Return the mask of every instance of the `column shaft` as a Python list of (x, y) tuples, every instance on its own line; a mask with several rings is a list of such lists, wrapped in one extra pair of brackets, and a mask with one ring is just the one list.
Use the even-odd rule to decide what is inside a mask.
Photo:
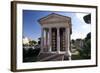
[(68, 56), (69, 60), (71, 60), (71, 56), (70, 47), (70, 29), (68, 27), (66, 30), (67, 35), (66, 36), (66, 40), (68, 41), (66, 41), (68, 45), (66, 46), (66, 50), (67, 54), (69, 57)]
[(58, 27), (57, 29), (57, 51), (59, 54), (60, 50), (60, 33), (59, 35), (60, 31), (59, 33), (60, 29)]
[(44, 46), (44, 28), (42, 28), (41, 31), (41, 52), (43, 52)]
[(46, 44), (45, 42), (46, 46), (46, 50), (45, 48), (46, 52), (48, 52), (48, 29), (46, 29)]
[(47, 36), (48, 34), (46, 29), (46, 49), (47, 47), (47, 40), (48, 42)]
[(51, 41), (51, 28), (49, 28), (49, 52), (51, 52), (51, 46), (52, 48)]
[(65, 34), (66, 40), (65, 38), (66, 42), (65, 40), (66, 44), (66, 52), (68, 55), (68, 47), (69, 43), (68, 39), (69, 33), (68, 35), (67, 27), (65, 30)]

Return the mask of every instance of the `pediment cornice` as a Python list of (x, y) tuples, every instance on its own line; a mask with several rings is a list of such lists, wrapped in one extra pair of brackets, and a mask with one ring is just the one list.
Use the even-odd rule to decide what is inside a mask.
[(39, 21), (43, 26), (43, 24), (52, 23), (56, 23), (65, 22), (69, 23), (71, 19), (70, 17), (64, 16), (57, 14), (53, 13), (49, 15), (40, 19)]

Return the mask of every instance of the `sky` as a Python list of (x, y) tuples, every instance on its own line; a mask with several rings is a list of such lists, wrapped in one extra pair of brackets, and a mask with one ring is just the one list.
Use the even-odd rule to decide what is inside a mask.
[(41, 11), (27, 10), (23, 10), (23, 36), (33, 40), (38, 41), (38, 38), (42, 37), (41, 36), (41, 24), (37, 21), (40, 19), (52, 13), (60, 14), (61, 15), (71, 17), (72, 29), (71, 39), (78, 39), (79, 38), (84, 39), (86, 36), (90, 31), (91, 24), (90, 26), (90, 24), (86, 24), (83, 19), (83, 15), (84, 16), (88, 14), (90, 13), (81, 13), (75, 12), (77, 13), (73, 12), (61, 12), (47, 11)]

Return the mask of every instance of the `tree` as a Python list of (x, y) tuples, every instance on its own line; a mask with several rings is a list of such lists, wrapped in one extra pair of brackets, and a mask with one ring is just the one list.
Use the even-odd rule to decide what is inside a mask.
[(40, 46), (41, 42), (41, 37), (37, 39), (39, 40), (38, 43)]
[(91, 23), (91, 14), (89, 14), (83, 17), (83, 18), (86, 23), (89, 24)]
[(91, 39), (91, 33), (89, 32), (86, 37), (85, 40), (86, 41), (89, 39)]
[(29, 40), (29, 45), (32, 46), (36, 44), (37, 44), (37, 42), (33, 40), (31, 40), (30, 42)]
[(85, 39), (83, 40), (85, 40), (84, 43), (83, 49), (80, 51), (80, 55), (85, 59), (90, 59), (91, 57), (91, 33), (88, 33)]
[(75, 42), (75, 40), (73, 38), (71, 42), (72, 42), (73, 45)]

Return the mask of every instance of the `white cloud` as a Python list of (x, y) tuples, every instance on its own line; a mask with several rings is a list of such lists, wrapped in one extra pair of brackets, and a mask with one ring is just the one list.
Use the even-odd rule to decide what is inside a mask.
[[(71, 39), (77, 39), (78, 38), (84, 39), (89, 32), (92, 31), (90, 30), (91, 29), (91, 25), (90, 24), (86, 24), (83, 18), (85, 15), (87, 15), (87, 13), (76, 13), (76, 16), (77, 18), (76, 21), (78, 21), (77, 23), (74, 23), (76, 25), (72, 27), (72, 35), (71, 35)], [(79, 22), (79, 23), (78, 22)]]
[(29, 39), (26, 37), (24, 37), (23, 40), (23, 44), (29, 44)]
[(78, 18), (80, 21), (81, 22), (85, 24), (86, 24), (83, 18), (86, 14), (87, 16), (87, 13), (76, 13), (77, 20)]
[(71, 36), (71, 39), (78, 39), (79, 38), (84, 39), (86, 37), (87, 33), (83, 33), (83, 32), (77, 30), (73, 30), (73, 32)]
[(71, 39), (75, 39), (80, 38), (84, 39), (89, 32), (91, 32), (91, 28), (89, 27), (92, 25), (87, 25), (89, 24), (85, 25), (80, 25), (80, 27), (75, 28), (77, 29), (72, 29), (72, 32)]
[(85, 24), (80, 26), (82, 27), (81, 28), (85, 30), (88, 29), (86, 30), (90, 30), (91, 25)]

